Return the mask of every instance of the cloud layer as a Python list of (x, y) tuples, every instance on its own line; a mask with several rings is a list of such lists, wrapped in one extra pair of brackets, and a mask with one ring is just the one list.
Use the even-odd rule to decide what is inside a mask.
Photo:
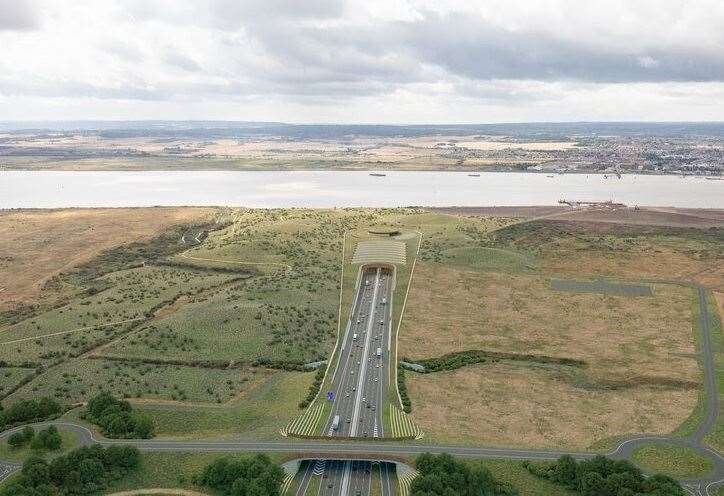
[(0, 114), (0, 119), (37, 118), (210, 118), (258, 120), (404, 122), (447, 121), (623, 119), (688, 120), (724, 119), (724, 5), (715, 1), (652, 0), (592, 2), (561, 0), (458, 1), (394, 0), (341, 1), (251, 0), (60, 0), (0, 0)]

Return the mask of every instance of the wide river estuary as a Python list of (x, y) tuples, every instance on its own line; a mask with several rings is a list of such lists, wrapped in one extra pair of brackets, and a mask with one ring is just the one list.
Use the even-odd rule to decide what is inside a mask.
[(322, 207), (465, 206), (506, 206), (555, 205), (560, 199), (586, 201), (614, 201), (630, 205), (705, 208), (724, 208), (724, 181), (695, 177), (636, 175), (611, 176), (578, 174), (550, 175), (535, 173), (481, 173), (477, 177), (465, 172), (387, 172), (385, 177), (371, 176), (369, 172), (345, 171), (280, 171), (258, 172), (218, 171), (108, 172), (70, 171), (0, 171), (0, 208), (117, 207), (207, 205), (257, 207)]

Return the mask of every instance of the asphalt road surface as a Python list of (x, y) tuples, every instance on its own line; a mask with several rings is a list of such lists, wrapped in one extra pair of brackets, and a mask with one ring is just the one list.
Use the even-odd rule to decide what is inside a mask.
[[(365, 268), (361, 275), (350, 318), (346, 327), (340, 350), (339, 360), (332, 379), (332, 391), (333, 397), (330, 417), (324, 426), (321, 434), (333, 437), (384, 437), (383, 414), (385, 396), (389, 388), (391, 339), (391, 300), (393, 284), (392, 271), (387, 268)], [(365, 496), (370, 493), (371, 479), (369, 463), (344, 461), (329, 461), (325, 467), (319, 495), (331, 496), (351, 494)], [(392, 487), (389, 470), (382, 473), (383, 496), (391, 494), (384, 488)]]

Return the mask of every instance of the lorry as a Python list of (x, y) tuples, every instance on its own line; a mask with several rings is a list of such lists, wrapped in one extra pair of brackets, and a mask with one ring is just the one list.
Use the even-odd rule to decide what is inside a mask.
[(339, 415), (335, 415), (333, 419), (332, 426), (332, 430), (336, 431), (339, 429), (340, 417)]

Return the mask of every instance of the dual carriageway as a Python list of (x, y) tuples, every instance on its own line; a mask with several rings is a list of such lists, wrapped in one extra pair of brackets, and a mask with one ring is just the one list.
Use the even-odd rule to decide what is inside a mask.
[[(370, 265), (361, 267), (358, 287), (351, 312), (340, 347), (338, 362), (332, 378), (331, 401), (331, 412), (319, 435), (335, 438), (376, 438), (385, 436), (383, 417), (386, 398), (392, 382), (392, 308), (391, 301), (394, 288), (394, 270), (391, 266)], [(301, 496), (307, 494), (315, 469), (322, 472), (318, 494), (322, 496), (368, 496), (372, 491), (372, 461), (328, 460), (318, 463), (307, 463), (295, 494)], [(375, 492), (386, 496), (395, 494), (396, 482), (391, 464), (383, 462), (379, 464), (379, 488), (375, 488)]]

